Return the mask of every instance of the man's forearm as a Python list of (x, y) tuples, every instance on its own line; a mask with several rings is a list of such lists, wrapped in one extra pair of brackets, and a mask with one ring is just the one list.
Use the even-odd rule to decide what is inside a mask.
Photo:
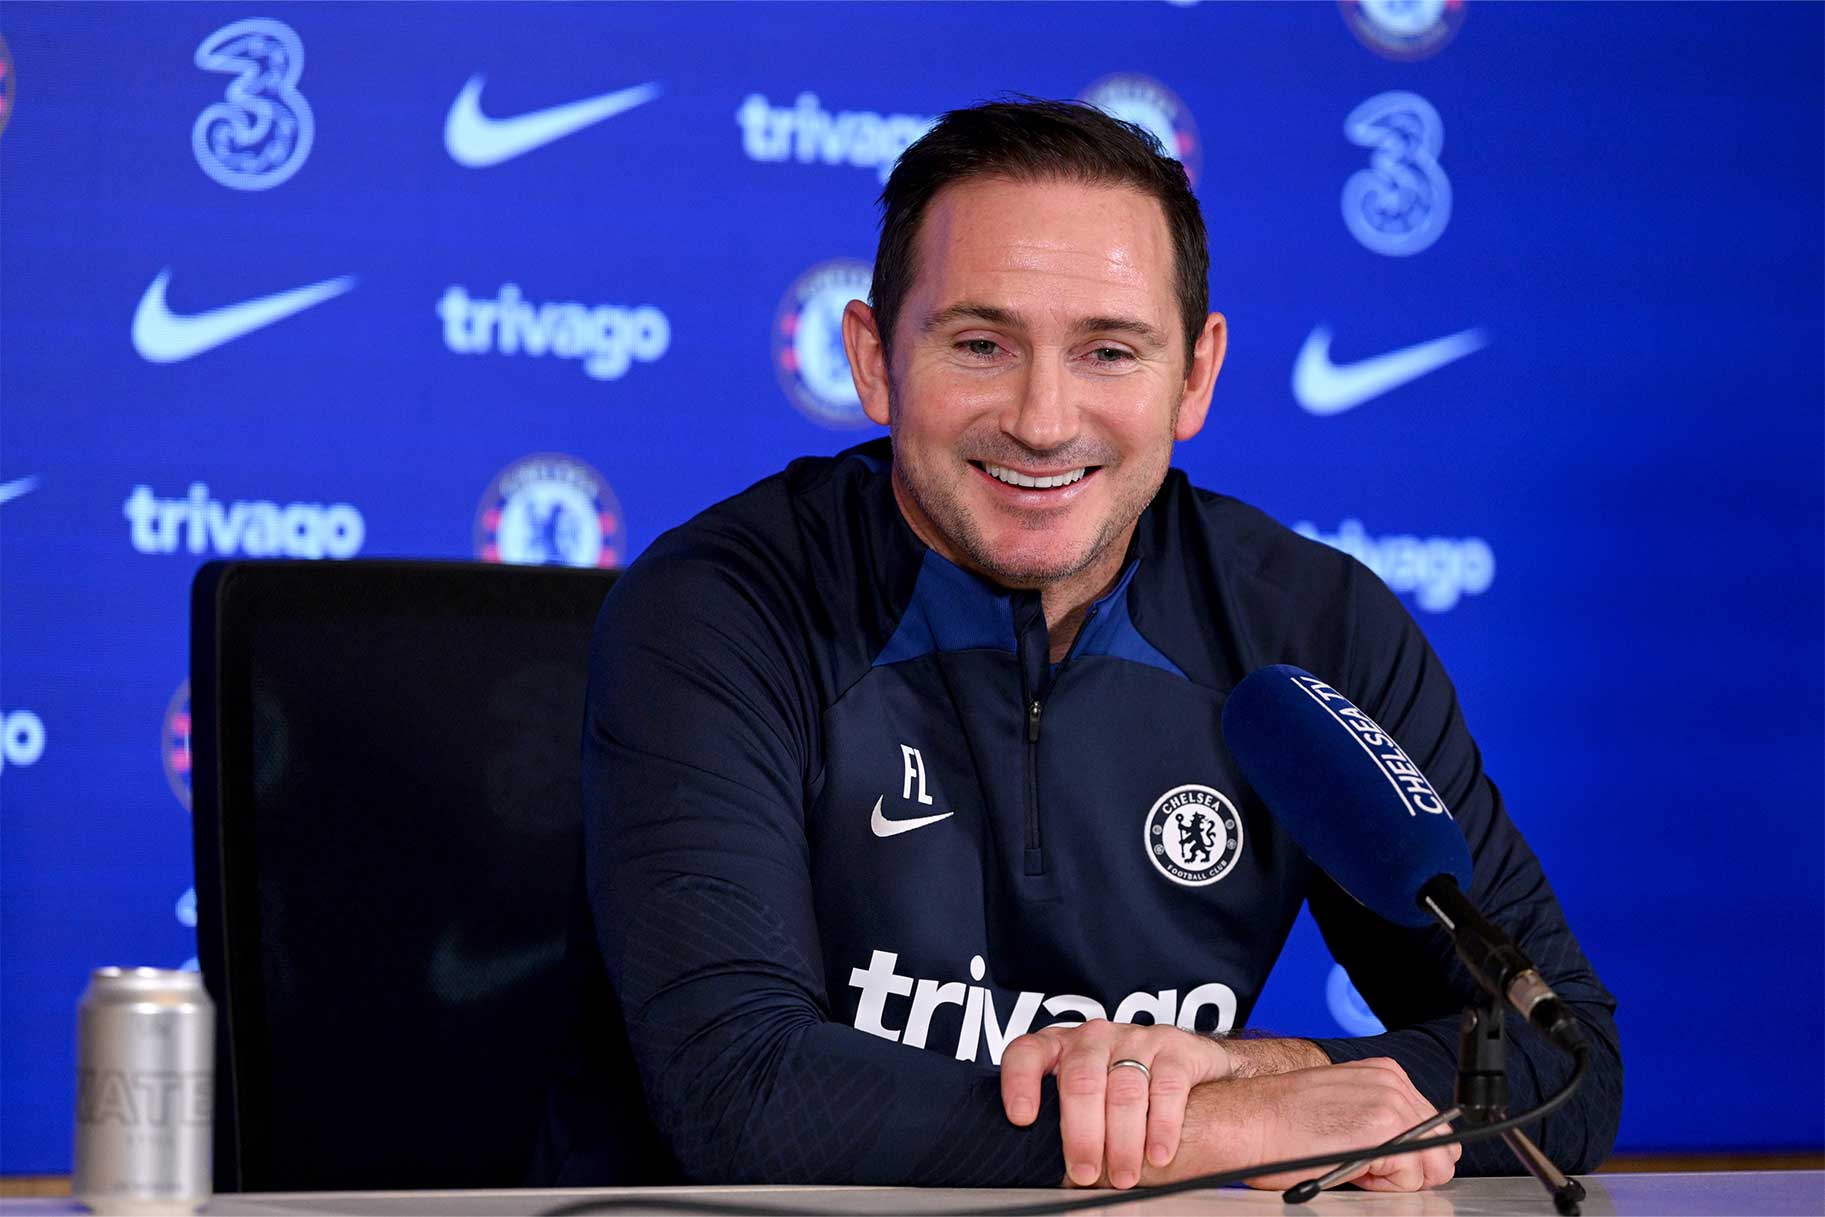
[(1224, 1051), (1229, 1055), (1234, 1067), (1233, 1078), (1248, 1078), (1331, 1064), (1331, 1058), (1315, 1043), (1308, 1039), (1265, 1037), (1257, 1038), (1227, 1037), (1221, 1040)]

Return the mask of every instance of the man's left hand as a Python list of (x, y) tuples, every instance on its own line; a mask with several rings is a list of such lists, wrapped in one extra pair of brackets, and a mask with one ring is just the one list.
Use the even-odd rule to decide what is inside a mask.
[(1037, 1117), (1043, 1076), (1057, 1074), (1062, 1142), (1069, 1181), (1079, 1186), (1093, 1185), (1106, 1172), (1111, 1186), (1124, 1189), (1138, 1183), (1144, 1161), (1158, 1167), (1170, 1163), (1178, 1152), (1187, 1102), (1193, 1086), (1230, 1077), (1238, 1064), (1222, 1043), (1172, 1026), (1143, 1026), (1094, 1020), (1080, 1026), (1047, 1028), (1015, 1039), (1004, 1051), (1000, 1065), (1003, 1105), (1011, 1122), (1025, 1127)]

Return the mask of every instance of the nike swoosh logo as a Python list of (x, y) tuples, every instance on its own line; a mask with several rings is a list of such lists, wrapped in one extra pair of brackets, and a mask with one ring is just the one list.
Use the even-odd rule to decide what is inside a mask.
[(523, 948), (480, 954), (471, 953), (462, 942), (460, 931), (454, 927), (439, 938), (433, 950), (428, 969), (429, 986), (445, 1004), (458, 1005), (485, 1001), (520, 987), (537, 975), (556, 966), (565, 955), (566, 945), (562, 937)]
[(499, 164), (654, 99), (662, 90), (656, 81), (506, 119), (494, 120), (481, 113), (479, 101), (485, 78), (479, 74), (470, 78), (448, 112), (444, 135), (447, 152), (458, 163), (474, 169)]
[(171, 313), (166, 301), (166, 289), (172, 271), (168, 268), (160, 272), (139, 301), (132, 324), (132, 342), (139, 355), (153, 363), (170, 363), (186, 360), (351, 290), (356, 284), (355, 276), (344, 276), (198, 314), (183, 316)]
[(1488, 343), (1483, 330), (1474, 328), (1347, 365), (1334, 365), (1329, 356), (1332, 333), (1328, 326), (1319, 325), (1309, 335), (1297, 356), (1292, 379), (1293, 394), (1303, 408), (1316, 416), (1340, 414), (1473, 353)]
[(949, 818), (955, 813), (949, 812), (934, 815), (903, 820), (890, 820), (885, 817), (882, 810), (884, 796), (878, 798), (872, 812), (870, 823), (872, 831), (877, 837), (884, 838), (902, 834)]
[(37, 475), (33, 475), (2, 484), (0, 484), (0, 504), (22, 496), (38, 488), (42, 480)]

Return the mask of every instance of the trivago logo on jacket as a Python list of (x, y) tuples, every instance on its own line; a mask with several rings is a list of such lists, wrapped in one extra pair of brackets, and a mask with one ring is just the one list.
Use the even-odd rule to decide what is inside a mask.
[[(1132, 1023), (1144, 1014), (1153, 1025), (1173, 1025), (1199, 1032), (1225, 1032), (1234, 1028), (1238, 1000), (1232, 987), (1218, 982), (1202, 983), (1181, 994), (1177, 989), (1135, 992), (1121, 999), (1112, 1012), (1097, 998), (1078, 994), (1050, 995), (1029, 991), (1014, 993), (1011, 1010), (1001, 1011), (991, 988), (957, 979), (943, 981), (899, 974), (898, 953), (873, 949), (867, 968), (851, 968), (848, 985), (859, 991), (853, 1025), (864, 1032), (914, 1047), (942, 1049), (931, 1041), (936, 1021), (942, 1034), (957, 1027), (956, 1060), (977, 1061), (985, 1048), (989, 1063), (999, 1066), (1006, 1045), (1023, 1034), (1057, 1023), (1071, 1027), (1096, 1018)], [(985, 959), (979, 953), (968, 961), (970, 980), (981, 983), (986, 975)]]

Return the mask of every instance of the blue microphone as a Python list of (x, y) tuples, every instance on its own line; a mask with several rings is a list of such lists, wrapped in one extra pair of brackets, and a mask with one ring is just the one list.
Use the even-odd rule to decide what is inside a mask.
[(1386, 920), (1416, 929), (1438, 922), (1451, 934), (1458, 955), (1479, 983), (1568, 1052), (1582, 1050), (1582, 1034), (1568, 1007), (1556, 996), (1524, 953), (1463, 894), (1471, 884), (1472, 863), (1465, 840), (1436, 791), (1391, 735), (1329, 685), (1294, 665), (1274, 665), (1252, 672), (1231, 691), (1222, 714), (1222, 737), (1250, 785), (1307, 856), (1353, 898)]

